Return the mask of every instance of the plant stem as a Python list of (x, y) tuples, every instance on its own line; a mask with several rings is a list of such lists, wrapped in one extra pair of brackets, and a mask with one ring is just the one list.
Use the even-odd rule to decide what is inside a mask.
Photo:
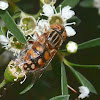
[(7, 81), (5, 80), (4, 79), (0, 85), (0, 88), (4, 87), (6, 85)]
[(32, 16), (37, 19), (40, 15), (42, 13), (42, 9), (40, 9), (38, 13), (34, 15)]

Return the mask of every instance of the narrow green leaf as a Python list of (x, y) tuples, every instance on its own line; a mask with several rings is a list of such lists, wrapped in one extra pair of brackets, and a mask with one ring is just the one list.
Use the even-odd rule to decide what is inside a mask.
[(2, 35), (1, 24), (0, 22), (0, 35)]
[(66, 72), (63, 62), (61, 64), (61, 83), (62, 95), (68, 95), (68, 91), (67, 82)]
[(17, 13), (13, 15), (14, 20), (15, 19), (19, 17), (20, 17), (21, 12), (22, 11), (18, 12)]
[(18, 28), (16, 24), (8, 12), (9, 11), (4, 11), (0, 10), (0, 15), (4, 21), (6, 25), (8, 28), (16, 38), (19, 42), (24, 43), (26, 43), (26, 40), (23, 34)]
[(61, 96), (57, 96), (50, 99), (51, 100), (69, 100), (69, 95), (59, 95)]
[(80, 6), (85, 7), (93, 7), (93, 0), (82, 0), (84, 1), (80, 2)]
[(67, 61), (68, 64), (72, 66), (79, 67), (91, 68), (93, 68), (91, 67), (96, 68), (100, 67), (100, 65), (85, 65), (75, 64)]
[(0, 50), (0, 55), (5, 51), (4, 47), (3, 49), (2, 47)]
[(100, 38), (96, 38), (96, 39), (91, 40), (81, 44), (79, 44), (78, 49), (81, 50), (79, 49), (84, 49), (93, 47), (100, 46)]
[(97, 94), (96, 90), (95, 89), (91, 83), (80, 73), (74, 69), (74, 68), (69, 65), (68, 64), (65, 58), (64, 61), (64, 62), (70, 69), (76, 77), (80, 83), (82, 85), (88, 87), (91, 92)]
[[(69, 5), (69, 6), (73, 7), (72, 8), (76, 6), (80, 0), (63, 0), (60, 5), (62, 5), (62, 8)], [(59, 7), (57, 7), (57, 10), (59, 10)]]
[(33, 87), (34, 83), (32, 83), (28, 85), (24, 90), (20, 92), (20, 94), (24, 94), (25, 93), (31, 89)]
[(89, 88), (89, 90), (93, 93), (97, 94), (97, 93), (94, 87), (82, 74), (77, 71), (76, 70), (77, 76), (76, 76), (81, 82), (82, 80), (82, 85), (83, 85)]

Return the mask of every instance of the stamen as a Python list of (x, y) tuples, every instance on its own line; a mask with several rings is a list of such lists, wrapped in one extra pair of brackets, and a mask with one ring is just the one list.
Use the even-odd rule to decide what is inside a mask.
[(57, 14), (57, 10), (56, 12), (55, 6), (52, 6), (53, 9), (56, 14)]
[(61, 7), (63, 5), (59, 5), (59, 10), (61, 15), (62, 10)]
[[(33, 40), (35, 39), (31, 36), (33, 35), (29, 35)], [(35, 35), (35, 34), (34, 33), (34, 35)]]
[(41, 13), (40, 14), (41, 17), (42, 15), (45, 16), (45, 14)]
[(77, 93), (77, 91), (70, 86), (68, 84), (67, 87), (75, 93)]
[[(40, 19), (40, 17), (38, 17), (37, 22), (38, 23)], [(41, 12), (40, 15), (42, 14)]]
[(20, 82), (20, 84), (23, 84), (27, 77), (24, 73), (25, 79), (24, 77), (23, 81)]
[[(16, 75), (16, 79), (13, 80), (16, 81), (18, 80), (18, 75)], [(15, 73), (14, 72), (14, 74), (15, 74)], [(17, 74), (17, 73), (16, 72), (16, 74)]]
[(9, 39), (8, 33), (9, 35), (9, 29), (7, 32), (7, 39)]
[(66, 23), (66, 25), (64, 26), (71, 25), (75, 25), (76, 23), (77, 22), (74, 22), (70, 23)]

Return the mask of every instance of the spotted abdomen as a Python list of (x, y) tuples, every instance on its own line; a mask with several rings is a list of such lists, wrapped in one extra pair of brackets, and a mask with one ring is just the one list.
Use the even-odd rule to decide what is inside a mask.
[(25, 57), (24, 62), (24, 67), (23, 65), (24, 69), (24, 70), (31, 71), (29, 70), (34, 70), (44, 66), (47, 61), (50, 60), (50, 54), (48, 50), (47, 50), (45, 46), (38, 42), (35, 42), (31, 49), (28, 51)]

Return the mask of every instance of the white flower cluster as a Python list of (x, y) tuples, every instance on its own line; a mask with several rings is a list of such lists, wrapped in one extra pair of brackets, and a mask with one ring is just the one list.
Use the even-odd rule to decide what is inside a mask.
[[(70, 23), (66, 23), (68, 22), (66, 21), (75, 15), (75, 13), (71, 8), (70, 6), (65, 6), (65, 7), (61, 9), (61, 5), (59, 6), (61, 11), (57, 12), (54, 5), (56, 1), (57, 0), (52, 0), (46, 1), (48, 0), (42, 0), (43, 4), (44, 4), (43, 7), (43, 13), (41, 15), (45, 16), (49, 19), (42, 19), (38, 18), (37, 22), (36, 19), (32, 16), (26, 14), (22, 12), (21, 15), (21, 19), (18, 25), (19, 28), (26, 37), (26, 38), (30, 39), (30, 38), (34, 40), (34, 41), (37, 40), (37, 33), (40, 36), (42, 34), (47, 30), (51, 28), (50, 27), (51, 25), (57, 23), (55, 24), (60, 24), (64, 26), (67, 34), (66, 33), (67, 37), (74, 36), (76, 33), (74, 29), (70, 26), (68, 26), (76, 23), (74, 22)], [(3, 46), (4, 47), (10, 51), (11, 51), (15, 54), (13, 55), (18, 55), (21, 51), (22, 50), (23, 46), (21, 46), (22, 48), (17, 48), (18, 46), (16, 45), (23, 45), (21, 44), (16, 40), (14, 42), (14, 36), (8, 37), (7, 38), (3, 35), (0, 35), (0, 42)], [(68, 44), (68, 50), (72, 52), (77, 51), (77, 47), (73, 46), (72, 49)], [(11, 32), (8, 31), (8, 36), (9, 34), (9, 32), (12, 36)], [(7, 1), (3, 1), (7, 3)]]
[[(46, 4), (43, 6), (43, 10), (44, 14), (40, 14), (48, 17), (47, 24), (45, 22), (45, 24), (48, 28), (48, 22), (50, 27), (51, 22), (55, 23), (53, 22), (61, 24), (65, 27), (67, 34), (68, 37), (73, 36), (76, 34), (75, 30), (71, 27), (67, 25), (75, 24), (75, 22), (71, 23), (66, 23), (68, 19), (69, 19), (76, 14), (75, 13), (75, 12), (71, 10), (71, 7), (69, 6), (65, 6), (61, 11), (61, 5), (60, 8), (60, 12), (57, 13), (57, 12), (54, 6), (50, 6), (49, 4)], [(55, 19), (57, 20), (54, 20)]]
[(94, 0), (94, 7), (97, 8), (98, 8), (98, 12), (100, 15), (100, 0)]

